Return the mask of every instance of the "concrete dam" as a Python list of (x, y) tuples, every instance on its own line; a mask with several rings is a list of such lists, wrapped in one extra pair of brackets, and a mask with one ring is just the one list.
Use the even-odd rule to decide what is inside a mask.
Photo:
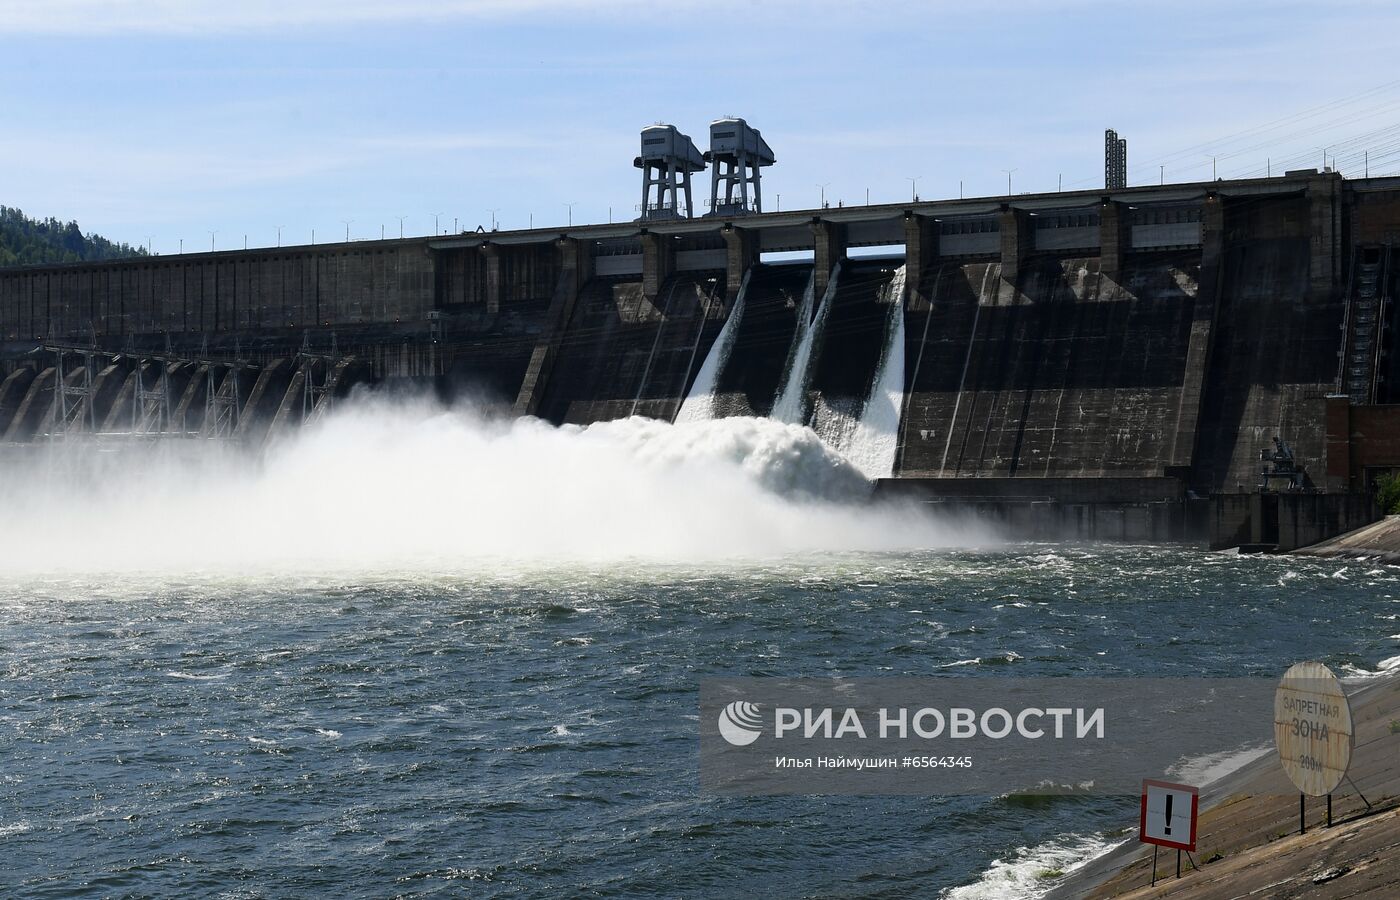
[(1363, 524), (1375, 516), (1373, 480), (1400, 467), (1400, 356), (1392, 352), (1400, 257), (1400, 178), (1356, 179), (1310, 170), (1270, 178), (774, 212), (762, 211), (756, 178), (716, 185), (709, 215), (689, 215), (689, 185), (652, 172), (639, 156), (647, 186), (638, 222), (205, 253), (0, 270), (0, 440), (11, 446), (74, 440), (221, 439), (254, 446), (317, 418), (359, 384), (430, 386), (445, 398), (476, 397), (555, 423), (585, 424), (635, 415), (674, 421), (741, 415), (807, 423), (878, 481), (879, 492), (990, 516), (1015, 533), (1039, 537), (1185, 541), (1287, 550)]

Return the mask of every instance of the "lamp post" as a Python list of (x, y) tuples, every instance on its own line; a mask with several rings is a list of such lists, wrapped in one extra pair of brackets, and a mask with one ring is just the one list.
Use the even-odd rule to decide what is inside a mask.
[(910, 177), (906, 176), (906, 180), (911, 181), (911, 201), (917, 201), (918, 198), (917, 193), (917, 183), (919, 176)]
[(404, 235), (404, 222), (407, 216), (400, 215), (395, 217), (399, 220), (400, 229), (399, 234), (400, 239), (403, 239)]
[(1007, 196), (1012, 196), (1012, 174), (1019, 169), (1012, 168), (1014, 169), (1002, 170), (1007, 176)]
[(350, 241), (350, 226), (355, 220), (352, 219), (348, 220), (340, 220), (345, 224), (346, 228), (346, 235), (345, 239), (348, 244)]
[(831, 184), (829, 183), (822, 183), (822, 184), (815, 185), (819, 187), (820, 195), (820, 208), (824, 209), (826, 207), (824, 195), (825, 195), (825, 188)]
[(281, 242), (281, 235), (284, 225), (280, 224), (276, 226), (277, 234), (277, 247), (280, 248)]
[(493, 232), (497, 230), (497, 219), (496, 215), (500, 210), (500, 208), (493, 208), (487, 210), (491, 215), (491, 229)]
[(577, 201), (564, 203), (568, 211), (568, 217), (567, 222), (570, 227), (572, 224), (572, 209), (574, 205), (576, 205)]
[(215, 251), (215, 236), (217, 233), (216, 229), (209, 232), (211, 239), (211, 252)]

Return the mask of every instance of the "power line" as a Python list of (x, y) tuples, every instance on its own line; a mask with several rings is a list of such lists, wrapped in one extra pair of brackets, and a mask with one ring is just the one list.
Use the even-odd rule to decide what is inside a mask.
[[(1208, 160), (1201, 157), (1214, 156), (1221, 162), (1329, 132), (1343, 126), (1400, 111), (1400, 97), (1394, 97), (1356, 109), (1356, 104), (1372, 100), (1400, 86), (1400, 80), (1393, 80), (1358, 93), (1309, 108), (1223, 136), (1175, 150), (1156, 157), (1143, 160), (1132, 167), (1133, 180), (1143, 182), (1148, 179), (1151, 168), (1159, 168), (1159, 180), (1164, 180), (1164, 174), (1178, 175), (1200, 170)], [(1070, 182), (1070, 187), (1084, 186), (1097, 180), (1096, 175)], [(1295, 161), (1306, 156), (1301, 151), (1292, 157), (1277, 157), (1274, 161)], [(1268, 135), (1268, 137), (1243, 146), (1233, 146), (1244, 140)], [(1170, 167), (1186, 159), (1192, 160), (1189, 165)], [(1321, 121), (1314, 121), (1329, 113), (1336, 114)], [(1387, 126), (1378, 131), (1384, 131), (1393, 126)]]

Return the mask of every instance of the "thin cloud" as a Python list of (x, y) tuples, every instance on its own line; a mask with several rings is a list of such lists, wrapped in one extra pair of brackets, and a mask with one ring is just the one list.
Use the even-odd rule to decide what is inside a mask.
[[(630, 16), (642, 23), (657, 10), (653, 0), (290, 0), (105, 0), (5, 0), (0, 6), (0, 34), (106, 35), (121, 34), (191, 35), (273, 31), (310, 27), (351, 27), (368, 24), (427, 23), (460, 20), (548, 22), (560, 15), (592, 20)], [(850, 18), (896, 23), (907, 17), (934, 14), (946, 19), (985, 19), (1008, 14), (1034, 15), (1117, 7), (1100, 0), (987, 0), (973, 6), (954, 0), (770, 0), (759, 6), (748, 0), (670, 0), (668, 14), (710, 14), (723, 9), (741, 10), (749, 23), (761, 18), (780, 20), (792, 28)], [(1393, 0), (1336, 0), (1333, 8), (1383, 12)], [(1279, 0), (1279, 8), (1311, 9), (1300, 0)], [(1208, 7), (1206, 0), (1177, 0), (1181, 7)]]
[[(236, 4), (223, 0), (9, 0), (0, 7), (0, 33), (75, 34), (101, 35), (119, 33), (184, 34), (253, 32), (312, 26), (348, 26), (402, 22), (413, 23), (466, 19), (522, 19), (544, 14), (575, 13), (590, 16), (638, 11), (651, 8), (644, 0), (423, 0), (300, 0), (242, 0)], [(682, 0), (680, 6), (702, 7), (700, 1)]]
[[(449, 134), (408, 134), (362, 138), (355, 141), (358, 145), (372, 151), (416, 152), (429, 153), (468, 150), (511, 150), (515, 151), (544, 150), (558, 147), (558, 139), (545, 136), (532, 136), (515, 133), (503, 134), (481, 133)], [(571, 138), (577, 140), (578, 136), (571, 133)]]
[[(119, 34), (192, 35), (274, 31), (307, 27), (341, 27), (401, 23), (412, 24), (467, 20), (549, 23), (559, 14), (585, 20), (612, 19), (624, 16), (645, 24), (658, 8), (652, 0), (240, 0), (234, 4), (224, 0), (5, 0), (0, 7), (0, 34), (108, 35)], [(876, 3), (872, 0), (769, 0), (758, 7), (750, 0), (672, 0), (666, 7), (667, 15), (712, 14), (720, 10), (741, 11), (750, 24), (759, 19), (775, 19), (794, 27), (841, 17), (887, 16), (894, 22), (909, 11), (972, 14), (957, 0), (899, 0)], [(986, 8), (1010, 7), (1030, 11), (1079, 6), (1101, 0), (989, 0), (974, 13), (981, 16)]]

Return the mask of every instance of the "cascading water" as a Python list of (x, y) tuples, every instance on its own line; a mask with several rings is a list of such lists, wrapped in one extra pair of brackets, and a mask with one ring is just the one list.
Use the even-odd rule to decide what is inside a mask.
[[(904, 388), (904, 329), (903, 302), (905, 267), (900, 266), (881, 290), (881, 303), (889, 309), (884, 331), (885, 338), (867, 396), (858, 398), (817, 396), (807, 422), (825, 444), (838, 451), (869, 479), (888, 477), (892, 472), (898, 445), (898, 427)], [(828, 291), (814, 329), (820, 340), (829, 310), (832, 291)]]
[[(850, 409), (836, 409), (819, 397), (817, 410), (809, 409), (807, 400), (813, 374), (816, 344), (822, 340), (842, 271), (838, 264), (813, 316), (815, 299), (814, 278), (807, 282), (783, 380), (769, 418), (789, 424), (809, 424), (825, 444), (842, 454), (870, 480), (891, 476), (897, 454), (899, 426), (905, 386), (904, 295), (906, 269), (900, 265), (882, 291), (882, 302), (889, 310), (883, 345), (867, 396), (849, 402)], [(734, 351), (749, 281), (746, 274), (733, 310), (706, 358), (676, 418), (677, 424), (703, 422), (715, 419), (715, 394), (722, 374)]]
[(745, 307), (745, 299), (752, 271), (751, 269), (743, 278), (733, 309), (708, 353), (693, 384), (675, 418), (676, 424), (707, 421), (715, 419), (715, 393), (718, 387), (720, 376), (732, 353)]
[(890, 309), (885, 342), (868, 397), (862, 409), (860, 418), (845, 445), (839, 448), (851, 463), (870, 479), (892, 476), (898, 448), (899, 427), (905, 387), (905, 331), (904, 298), (906, 268), (901, 264), (884, 290), (886, 302)]
[(770, 415), (773, 419), (792, 424), (803, 424), (806, 420), (806, 393), (810, 378), (813, 346), (824, 322), (839, 279), (840, 269), (839, 264), (833, 272), (819, 309), (814, 318), (812, 309), (815, 302), (815, 270), (805, 290), (794, 337), (793, 349), (789, 354), (784, 381)]

